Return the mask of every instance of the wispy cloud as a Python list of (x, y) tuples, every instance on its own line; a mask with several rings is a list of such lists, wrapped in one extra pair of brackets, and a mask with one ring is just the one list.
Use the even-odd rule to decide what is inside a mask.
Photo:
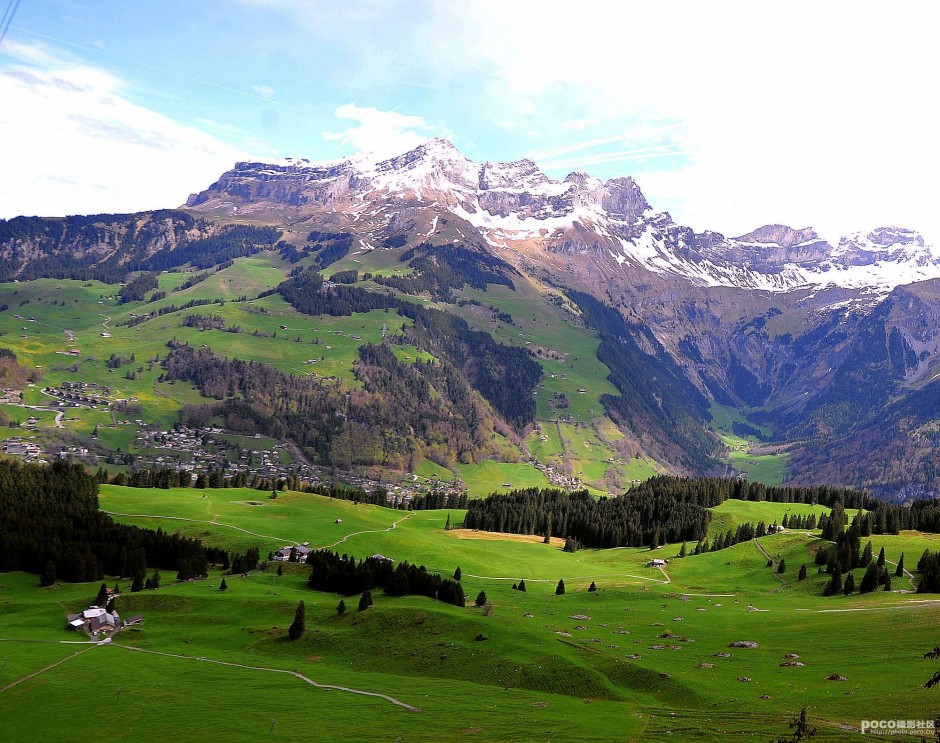
[(129, 100), (127, 84), (115, 74), (55, 56), (46, 50), (20, 44), (7, 47), (4, 51), (15, 58), (16, 64), (0, 69), (0, 100), (4, 101), (4, 135), (0, 140), (0, 159), (4, 164), (4, 177), (0, 182), (0, 211), (4, 217), (36, 213), (39, 203), (44, 214), (90, 213), (108, 211), (126, 211), (183, 204), (189, 192), (204, 187), (245, 153), (199, 130), (178, 123)]
[(581, 169), (588, 168), (592, 166), (617, 162), (645, 160), (656, 158), (668, 159), (672, 167), (678, 158), (684, 158), (690, 154), (685, 148), (677, 144), (631, 149), (614, 150), (598, 153), (591, 153), (565, 159), (557, 160), (537, 161), (544, 170), (553, 171), (572, 168)]
[(250, 86), (252, 91), (257, 94), (257, 95), (267, 99), (271, 99), (275, 98), (275, 91), (272, 87), (265, 85), (253, 85)]
[(380, 157), (393, 156), (414, 148), (439, 132), (438, 128), (427, 123), (422, 117), (403, 114), (396, 111), (385, 111), (368, 107), (360, 107), (355, 104), (346, 104), (336, 108), (335, 115), (338, 119), (355, 121), (355, 125), (338, 132), (327, 131), (322, 134), (325, 139), (337, 143), (338, 147), (351, 147), (358, 151), (371, 153)]

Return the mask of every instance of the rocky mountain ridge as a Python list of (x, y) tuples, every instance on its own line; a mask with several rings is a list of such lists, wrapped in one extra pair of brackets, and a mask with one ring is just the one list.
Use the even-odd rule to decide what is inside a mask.
[[(603, 181), (580, 172), (570, 173), (563, 181), (551, 180), (529, 159), (508, 163), (474, 163), (446, 140), (437, 138), (394, 158), (376, 161), (363, 155), (327, 163), (293, 160), (274, 163), (242, 162), (206, 190), (190, 197), (185, 206), (201, 211), (249, 214), (272, 207), (292, 209), (304, 215), (320, 212), (351, 215), (353, 222), (377, 218), (389, 204), (418, 206), (446, 211), (470, 224), (490, 247), (532, 254), (558, 252), (592, 252), (612, 270), (640, 269), (705, 287), (721, 286), (779, 292), (808, 287), (843, 287), (867, 296), (883, 296), (895, 286), (940, 277), (940, 255), (917, 233), (900, 227), (883, 227), (842, 237), (837, 245), (830, 245), (810, 228), (796, 229), (782, 225), (765, 225), (737, 238), (710, 231), (700, 233), (676, 223), (668, 213), (654, 210), (633, 178), (625, 177)], [(380, 230), (388, 227), (379, 220), (375, 226)]]

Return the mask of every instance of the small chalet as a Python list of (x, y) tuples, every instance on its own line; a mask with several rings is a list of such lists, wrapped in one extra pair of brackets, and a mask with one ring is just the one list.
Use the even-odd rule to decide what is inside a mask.
[(664, 559), (654, 558), (647, 563), (647, 567), (651, 567), (656, 568), (664, 567), (668, 564), (668, 560)]
[(304, 563), (311, 550), (309, 546), (303, 545), (294, 546), (288, 545), (279, 549), (273, 553), (273, 560), (280, 562), (293, 562)]
[(68, 628), (77, 631), (84, 630), (91, 634), (96, 636), (101, 633), (111, 632), (122, 625), (118, 611), (110, 612), (103, 608), (93, 605), (79, 614), (69, 614), (67, 620)]

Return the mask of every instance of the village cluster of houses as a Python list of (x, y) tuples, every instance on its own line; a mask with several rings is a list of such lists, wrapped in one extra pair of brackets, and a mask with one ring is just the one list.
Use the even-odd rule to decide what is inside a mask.
[(114, 402), (107, 398), (111, 393), (111, 389), (107, 386), (82, 381), (72, 382), (62, 382), (58, 387), (46, 387), (42, 389), (43, 393), (56, 398), (65, 403), (72, 406), (90, 405), (99, 406), (109, 406)]
[[(158, 469), (167, 468), (199, 474), (207, 472), (211, 469), (221, 470), (224, 476), (233, 477), (241, 473), (259, 476), (266, 479), (288, 478), (295, 474), (309, 482), (319, 482), (318, 472), (304, 463), (282, 464), (281, 451), (285, 449), (285, 444), (277, 444), (272, 448), (241, 446), (237, 460), (229, 458), (229, 451), (239, 449), (236, 445), (221, 437), (222, 429), (217, 427), (191, 428), (184, 426), (166, 431), (156, 431), (142, 427), (134, 441), (134, 446), (140, 450), (148, 450), (135, 455), (137, 466)], [(256, 434), (255, 439), (261, 439), (261, 434)]]
[(37, 463), (46, 461), (43, 458), (44, 454), (40, 446), (32, 442), (24, 440), (20, 437), (14, 436), (5, 441), (3, 445), (4, 454), (16, 456), (22, 456), (25, 461)]

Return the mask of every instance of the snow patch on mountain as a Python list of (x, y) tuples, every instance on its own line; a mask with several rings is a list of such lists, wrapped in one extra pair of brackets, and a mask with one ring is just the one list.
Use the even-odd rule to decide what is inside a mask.
[[(569, 174), (562, 182), (550, 179), (529, 159), (506, 163), (475, 163), (445, 139), (435, 138), (400, 156), (380, 160), (366, 154), (320, 163), (287, 159), (272, 163), (240, 163), (205, 192), (190, 197), (189, 207), (219, 208), (231, 202), (231, 209), (265, 199), (296, 208), (332, 208), (355, 217), (379, 214), (374, 205), (418, 204), (447, 210), (474, 226), (488, 244), (505, 249), (522, 242), (549, 250), (588, 252), (625, 270), (637, 267), (702, 286), (726, 286), (780, 292), (802, 287), (843, 287), (880, 295), (899, 285), (940, 277), (940, 250), (927, 245), (922, 236), (908, 229), (884, 227), (843, 237), (834, 247), (809, 228), (794, 229), (785, 225), (766, 225), (739, 237), (727, 237), (715, 232), (697, 233), (674, 222), (667, 212), (655, 212), (631, 177), (602, 181), (579, 171)], [(425, 237), (432, 239), (438, 217)]]

